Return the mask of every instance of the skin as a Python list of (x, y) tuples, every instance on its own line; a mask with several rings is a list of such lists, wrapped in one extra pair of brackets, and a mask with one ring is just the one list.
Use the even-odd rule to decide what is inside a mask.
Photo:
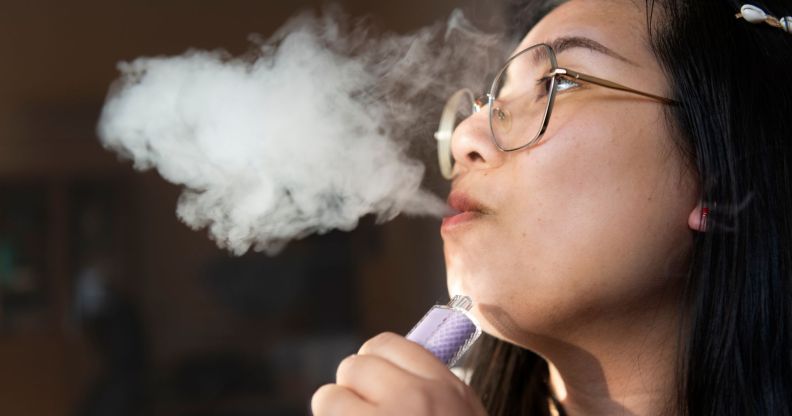
[[(664, 105), (644, 97), (583, 83), (559, 93), (549, 127), (538, 146), (507, 153), (498, 151), (491, 141), (486, 112), (477, 113), (463, 122), (453, 135), (452, 150), (456, 163), (450, 201), (462, 197), (476, 202), (481, 212), (466, 213), (461, 220), (445, 222), (442, 228), (450, 294), (469, 294), (475, 302), (474, 312), (486, 333), (537, 352), (550, 362), (552, 386), (569, 415), (667, 415), (673, 399), (681, 283), (688, 266), (694, 232), (702, 230), (696, 178), (676, 148), (664, 114)], [(395, 414), (428, 415), (481, 415), (486, 413), (470, 390), (422, 348), (394, 334), (383, 334), (367, 342), (357, 355), (349, 358), (340, 365), (336, 384), (323, 387), (315, 394), (312, 406), (315, 415), (364, 415)], [(556, 9), (533, 28), (516, 50), (564, 36), (582, 36), (595, 40), (628, 59), (632, 64), (582, 47), (558, 53), (558, 65), (666, 97), (670, 87), (648, 45), (644, 6), (631, 1), (573, 0)]]

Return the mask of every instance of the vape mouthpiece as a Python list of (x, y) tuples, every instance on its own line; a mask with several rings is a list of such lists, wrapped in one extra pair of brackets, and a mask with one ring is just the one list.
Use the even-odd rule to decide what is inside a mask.
[(430, 309), (426, 314), (405, 337), (421, 345), (429, 351), (449, 367), (453, 366), (456, 362), (469, 348), (481, 334), (481, 330), (469, 313), (473, 304), (471, 299), (466, 296), (454, 296), (447, 305), (437, 305)]

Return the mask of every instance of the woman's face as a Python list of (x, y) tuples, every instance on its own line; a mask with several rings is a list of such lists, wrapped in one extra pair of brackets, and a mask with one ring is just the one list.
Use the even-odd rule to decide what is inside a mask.
[[(491, 141), (486, 110), (466, 119), (453, 134), (452, 149), (456, 164), (450, 204), (459, 209), (477, 211), (445, 221), (442, 227), (450, 293), (471, 295), (477, 306), (475, 311), (486, 332), (528, 347), (534, 335), (564, 339), (601, 327), (594, 324), (637, 315), (665, 302), (675, 302), (676, 285), (686, 269), (693, 236), (687, 221), (697, 204), (697, 184), (676, 146), (665, 116), (665, 104), (636, 95), (585, 83), (558, 93), (548, 129), (537, 146), (509, 153), (499, 152)], [(558, 65), (660, 96), (668, 96), (670, 87), (648, 45), (645, 10), (631, 1), (573, 0), (558, 7), (531, 30), (516, 50), (539, 43), (553, 44), (559, 38), (580, 37), (592, 40), (619, 54), (625, 60), (583, 46), (571, 47), (557, 53)]]

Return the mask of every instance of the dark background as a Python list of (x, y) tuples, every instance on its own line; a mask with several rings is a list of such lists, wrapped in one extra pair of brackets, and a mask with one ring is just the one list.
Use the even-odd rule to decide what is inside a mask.
[[(246, 51), (251, 32), (267, 36), (298, 11), (319, 7), (315, 1), (194, 0), (34, 1), (0, 3), (0, 298), (0, 415), (306, 415), (311, 391), (332, 379), (337, 361), (356, 350), (362, 340), (384, 330), (404, 333), (434, 302), (446, 300), (438, 220), (401, 218), (380, 227), (367, 217), (356, 231), (313, 237), (292, 244), (277, 258), (251, 253), (238, 259), (217, 248), (204, 231), (193, 231), (178, 221), (174, 213), (179, 190), (153, 173), (140, 174), (99, 145), (93, 130), (109, 84), (117, 77), (116, 62), (144, 55), (174, 55), (191, 48), (209, 49), (222, 48), (237, 54)], [(355, 16), (369, 15), (381, 29), (405, 32), (446, 18), (453, 7), (464, 6), (483, 13), (487, 7), (453, 0), (349, 1), (340, 2), (344, 10)], [(432, 164), (429, 180), (440, 193), (445, 191)]]

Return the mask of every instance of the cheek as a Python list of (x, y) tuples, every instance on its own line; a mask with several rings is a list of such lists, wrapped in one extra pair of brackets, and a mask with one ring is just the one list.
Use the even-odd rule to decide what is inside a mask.
[[(558, 145), (546, 151), (537, 175), (541, 183), (535, 193), (545, 200), (542, 204), (527, 201), (545, 221), (550, 223), (545, 230), (553, 242), (561, 245), (574, 256), (560, 254), (560, 258), (577, 257), (614, 274), (632, 274), (652, 272), (658, 261), (663, 262), (662, 254), (682, 238), (689, 236), (686, 218), (696, 202), (694, 181), (674, 147), (659, 106), (652, 102), (629, 107), (612, 105), (601, 111), (592, 108), (578, 113), (588, 116), (578, 116), (569, 122), (552, 138)], [(636, 270), (633, 266), (642, 266), (650, 270)]]

